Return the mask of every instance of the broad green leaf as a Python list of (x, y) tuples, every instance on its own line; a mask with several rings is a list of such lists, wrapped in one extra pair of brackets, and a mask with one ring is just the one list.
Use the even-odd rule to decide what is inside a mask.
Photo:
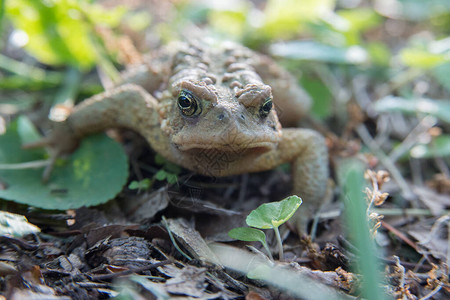
[(254, 228), (246, 227), (240, 227), (232, 229), (228, 233), (228, 235), (232, 238), (243, 241), (257, 241), (266, 244), (266, 237), (264, 232), (260, 230)]
[(450, 100), (439, 100), (422, 98), (418, 99), (409, 99), (398, 97), (388, 96), (379, 100), (375, 103), (374, 108), (377, 112), (381, 113), (386, 112), (400, 112), (404, 113), (411, 114), (423, 113), (432, 115), (446, 122), (450, 122)]
[(332, 63), (355, 64), (360, 64), (368, 61), (368, 55), (365, 49), (358, 46), (352, 46), (348, 48), (342, 48), (331, 46), (313, 41), (294, 41), (290, 42), (274, 44), (270, 47), (271, 54), (278, 56), (291, 59), (300, 60), (316, 61)]
[(295, 212), (299, 207), (303, 201), (299, 197), (294, 195), (295, 196), (290, 196), (279, 202), (274, 202), (263, 204), (251, 212), (246, 219), (246, 222), (248, 226), (254, 227), (262, 229), (270, 229), (276, 227), (278, 227), (287, 221)]
[(36, 225), (30, 224), (24, 216), (11, 213), (3, 211), (0, 211), (0, 236), (4, 236), (6, 235), (16, 237), (20, 237), (28, 234), (35, 233), (39, 232), (40, 230)]
[(450, 135), (441, 135), (435, 138), (433, 138), (431, 142), (427, 144), (419, 144), (413, 147), (410, 151), (410, 155), (415, 158), (427, 158), (442, 157), (446, 157), (450, 156)]
[[(42, 168), (34, 169), (7, 170), (0, 167), (0, 180), (7, 187), (0, 191), (0, 197), (5, 199), (46, 209), (72, 209), (84, 206), (91, 206), (103, 203), (114, 197), (122, 188), (126, 181), (128, 173), (127, 159), (121, 146), (103, 134), (86, 137), (78, 149), (66, 160), (60, 160), (55, 167), (47, 184), (41, 183)], [(33, 138), (33, 133), (26, 121), (23, 119), (18, 122), (11, 122), (5, 133), (0, 136), (0, 165), (7, 165), (46, 159), (46, 153), (42, 149), (34, 150), (23, 150), (21, 147), (26, 135), (30, 142)]]

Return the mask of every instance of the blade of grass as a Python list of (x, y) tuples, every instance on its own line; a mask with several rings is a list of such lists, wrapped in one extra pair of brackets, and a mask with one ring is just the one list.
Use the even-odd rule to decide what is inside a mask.
[(342, 196), (345, 207), (345, 213), (349, 235), (352, 239), (354, 244), (362, 255), (358, 257), (357, 268), (363, 276), (362, 297), (368, 299), (386, 299), (386, 296), (380, 288), (382, 283), (379, 263), (376, 257), (376, 250), (369, 230), (368, 217), (366, 214), (366, 203), (365, 196), (363, 192), (365, 186), (364, 173), (365, 167), (361, 161), (354, 159), (348, 159), (339, 163), (338, 168), (338, 178), (342, 191)]
[(60, 83), (62, 79), (62, 75), (58, 72), (50, 71), (44, 71), (44, 70), (10, 58), (4, 55), (0, 54), (0, 69), (16, 74), (29, 79), (36, 82), (40, 82), (46, 84), (56, 85)]

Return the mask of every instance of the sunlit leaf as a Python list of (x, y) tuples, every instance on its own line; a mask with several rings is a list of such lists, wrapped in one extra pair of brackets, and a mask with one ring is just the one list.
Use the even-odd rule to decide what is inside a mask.
[(400, 55), (402, 62), (406, 65), (410, 67), (414, 67), (418, 68), (429, 69), (437, 66), (448, 61), (448, 60), (445, 54), (437, 53), (432, 53), (424, 49), (406, 48), (401, 51)]
[(66, 0), (40, 1), (30, 0), (16, 0), (12, 1), (6, 1), (6, 9), (7, 15), (15, 27), (22, 30), (28, 35), (28, 42), (24, 47), (39, 60), (47, 64), (70, 64), (82, 68), (90, 68), (94, 63), (98, 54), (98, 51), (93, 44), (92, 35), (94, 31), (94, 24), (101, 24), (111, 26), (116, 26), (125, 10), (119, 8), (109, 11), (87, 0), (74, 1)]
[(286, 198), (282, 201), (263, 204), (254, 210), (247, 216), (246, 221), (247, 225), (253, 227), (263, 229), (270, 229), (276, 227), (278, 227), (287, 221), (295, 212), (301, 205), (302, 201), (299, 197), (294, 195)]
[[(8, 170), (0, 167), (0, 179), (5, 188), (0, 190), (0, 198), (47, 209), (70, 209), (101, 204), (114, 197), (122, 188), (126, 181), (128, 173), (127, 158), (121, 146), (103, 134), (86, 137), (78, 149), (66, 160), (62, 161), (56, 165), (47, 184), (41, 183), (42, 168), (30, 169)], [(32, 126), (23, 121), (10, 123), (5, 134), (0, 135), (0, 165), (8, 165), (45, 159), (47, 154), (42, 149), (34, 150), (23, 150), (21, 146), (23, 141), (31, 141), (33, 137)]]
[(264, 12), (264, 21), (260, 32), (270, 38), (287, 38), (300, 31), (307, 22), (315, 21), (333, 11), (335, 3), (335, 0), (304, 0), (300, 1), (294, 0), (269, 0), (266, 5)]
[(380, 16), (370, 8), (363, 7), (359, 8), (355, 8), (350, 10), (340, 10), (336, 13), (342, 17), (349, 22), (348, 30), (360, 32), (370, 29), (378, 25), (382, 20)]
[(374, 108), (378, 113), (387, 112), (400, 112), (410, 114), (424, 113), (427, 114), (432, 115), (446, 122), (450, 122), (450, 100), (438, 100), (422, 98), (416, 99), (409, 99), (398, 97), (388, 96), (379, 100), (375, 103)]

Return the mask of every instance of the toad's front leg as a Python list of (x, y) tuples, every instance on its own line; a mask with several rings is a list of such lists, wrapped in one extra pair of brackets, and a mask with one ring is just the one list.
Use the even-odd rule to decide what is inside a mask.
[[(25, 145), (26, 149), (41, 146), (49, 146), (52, 151), (52, 161), (61, 154), (73, 151), (79, 141), (82, 137), (92, 133), (99, 132), (111, 128), (118, 128), (120, 127), (129, 128), (138, 132), (152, 145), (162, 143), (161, 139), (163, 139), (159, 130), (158, 103), (149, 93), (139, 86), (132, 84), (126, 84), (105, 92), (104, 92), (88, 99), (76, 106), (65, 121), (56, 123), (52, 132), (42, 140), (33, 144)], [(53, 164), (45, 171), (43, 176), (44, 182), (49, 175)]]

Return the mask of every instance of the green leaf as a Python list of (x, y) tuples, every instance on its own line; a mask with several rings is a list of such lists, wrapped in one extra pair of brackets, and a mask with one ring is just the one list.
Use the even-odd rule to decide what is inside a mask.
[(167, 173), (166, 171), (161, 169), (161, 170), (158, 171), (154, 176), (156, 180), (162, 181), (166, 179), (167, 177)]
[(303, 201), (299, 197), (294, 195), (295, 196), (290, 196), (279, 202), (274, 202), (263, 204), (254, 210), (247, 216), (246, 221), (247, 225), (253, 227), (264, 229), (270, 229), (276, 227), (278, 227), (287, 221), (295, 212), (299, 207)]
[(122, 7), (111, 10), (106, 10), (98, 4), (94, 4), (87, 0), (72, 1), (64, 0), (43, 1), (27, 0), (6, 1), (6, 12), (14, 27), (25, 32), (28, 37), (28, 42), (24, 47), (39, 60), (47, 64), (69, 64), (82, 68), (89, 68), (95, 63), (98, 53), (93, 37), (95, 25), (110, 26), (117, 26), (125, 11)]
[[(66, 160), (61, 160), (56, 165), (47, 184), (41, 183), (42, 168), (12, 170), (0, 169), (0, 179), (6, 188), (0, 191), (0, 197), (17, 202), (46, 209), (74, 209), (83, 206), (91, 206), (103, 203), (114, 197), (122, 188), (126, 181), (128, 173), (127, 157), (119, 144), (103, 134), (88, 136), (82, 141), (80, 147)], [(21, 145), (25, 136), (33, 136), (33, 130), (25, 118), (21, 118), (19, 122), (11, 122), (5, 134), (0, 135), (0, 164), (14, 164), (45, 159), (47, 154), (42, 149), (32, 150), (22, 150)], [(19, 131), (19, 127), (24, 128)]]
[(129, 189), (134, 190), (136, 189), (141, 190), (147, 190), (152, 186), (153, 182), (150, 178), (146, 178), (140, 181), (133, 180), (128, 186)]
[(360, 64), (368, 61), (368, 55), (366, 51), (359, 46), (352, 46), (348, 48), (342, 48), (331, 46), (313, 41), (293, 41), (283, 43), (273, 44), (270, 48), (271, 53), (274, 55), (286, 58), (298, 60), (303, 60), (325, 62), (331, 63), (354, 64)]
[(39, 232), (40, 230), (36, 225), (30, 224), (24, 216), (11, 213), (3, 211), (0, 211), (0, 236), (4, 236), (6, 235), (15, 237), (19, 237), (24, 236), (28, 234), (35, 233)]
[(304, 0), (300, 1), (294, 0), (269, 0), (265, 6), (264, 15), (264, 22), (260, 28), (259, 32), (268, 38), (276, 38), (280, 39), (292, 37), (303, 29), (308, 22), (315, 22), (328, 13), (333, 11), (335, 4), (335, 0)]
[(331, 115), (332, 111), (332, 95), (329, 89), (322, 81), (315, 79), (311, 79), (306, 77), (302, 77), (301, 81), (301, 85), (313, 99), (313, 104), (312, 111), (314, 115), (322, 119), (326, 118)]
[(257, 241), (266, 244), (266, 237), (264, 232), (260, 230), (254, 228), (244, 227), (240, 227), (232, 229), (228, 233), (228, 235), (232, 238), (243, 241), (251, 242), (252, 241)]
[(344, 9), (337, 11), (337, 14), (345, 19), (349, 23), (346, 30), (350, 31), (363, 32), (376, 26), (379, 25), (382, 20), (380, 16), (376, 12), (370, 8), (364, 7), (360, 7), (358, 8), (348, 9)]
[(177, 182), (178, 178), (179, 177), (175, 174), (169, 173), (167, 175), (167, 182), (170, 184), (175, 184)]
[(446, 157), (450, 156), (450, 135), (440, 135), (439, 137), (433, 138), (431, 142), (427, 144), (419, 144), (413, 147), (410, 151), (410, 155), (415, 158), (427, 158), (442, 157)]
[(436, 117), (446, 122), (450, 122), (450, 100), (439, 100), (422, 98), (416, 99), (409, 99), (398, 97), (388, 96), (379, 100), (375, 103), (374, 108), (377, 112), (381, 113), (386, 112), (400, 112), (410, 114), (425, 113)]

